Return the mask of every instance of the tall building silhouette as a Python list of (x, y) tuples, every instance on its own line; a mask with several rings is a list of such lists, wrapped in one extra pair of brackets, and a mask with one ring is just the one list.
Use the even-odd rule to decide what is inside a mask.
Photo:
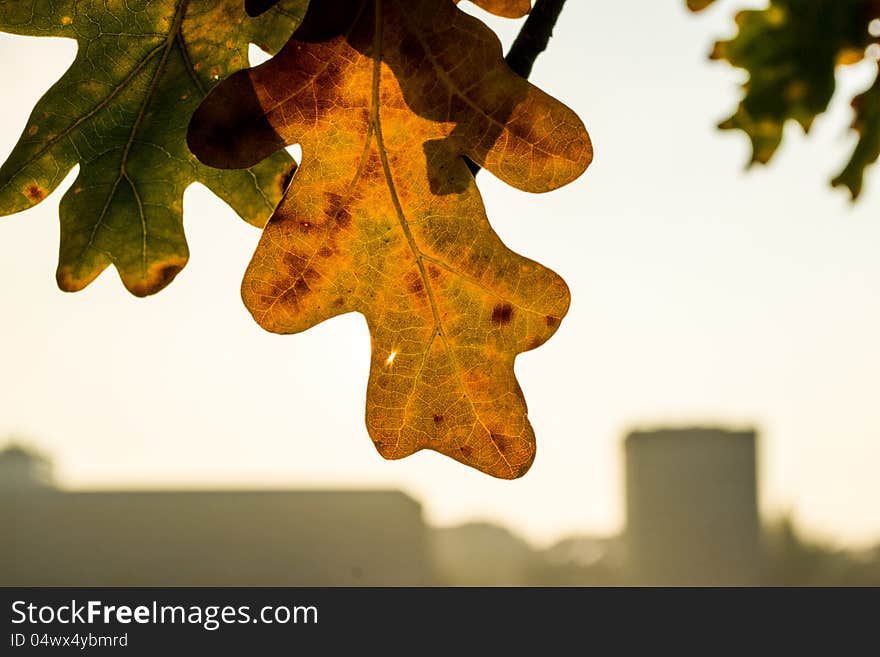
[(634, 431), (625, 442), (629, 569), (633, 583), (647, 585), (753, 585), (759, 583), (761, 574), (760, 530), (757, 499), (756, 456), (756, 435), (754, 431), (738, 432), (704, 428)]

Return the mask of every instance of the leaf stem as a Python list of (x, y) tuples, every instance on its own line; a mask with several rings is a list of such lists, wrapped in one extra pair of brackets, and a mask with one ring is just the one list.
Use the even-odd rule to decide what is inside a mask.
[(547, 47), (553, 31), (566, 0), (537, 0), (534, 6), (505, 58), (506, 62), (514, 72), (527, 79), (530, 75), (536, 59)]

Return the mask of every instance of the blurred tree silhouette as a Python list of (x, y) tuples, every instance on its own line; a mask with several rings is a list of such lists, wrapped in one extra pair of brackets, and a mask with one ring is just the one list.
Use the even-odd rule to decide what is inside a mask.
[[(740, 129), (749, 136), (753, 148), (752, 163), (768, 163), (781, 143), (785, 121), (795, 119), (808, 133), (814, 119), (826, 110), (835, 90), (835, 68), (840, 65), (850, 65), (869, 58), (877, 62), (880, 39), (880, 0), (771, 0), (767, 9), (742, 11), (735, 17), (739, 32), (733, 39), (716, 43), (709, 58), (726, 61), (749, 72), (749, 79), (744, 85), (745, 94), (736, 112), (718, 127), (725, 129)], [(880, 75), (877, 80), (869, 89), (852, 100), (855, 117), (851, 128), (858, 133), (859, 140), (847, 165), (832, 181), (832, 185), (846, 187), (855, 200), (862, 190), (865, 169), (880, 157)], [(691, 11), (702, 11), (716, 0), (686, 0)]]
[(785, 515), (764, 528), (765, 569), (763, 584), (773, 586), (880, 586), (880, 545), (860, 553), (832, 547), (813, 541), (803, 539), (796, 530), (792, 519)]

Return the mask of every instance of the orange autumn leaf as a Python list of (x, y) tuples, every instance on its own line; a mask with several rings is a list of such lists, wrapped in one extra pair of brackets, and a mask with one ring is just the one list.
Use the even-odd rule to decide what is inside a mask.
[(381, 455), (392, 460), (429, 448), (499, 478), (516, 478), (525, 473), (535, 457), (535, 438), (513, 367), (516, 354), (541, 346), (557, 329), (570, 304), (567, 286), (556, 273), (509, 250), (490, 227), (476, 183), (463, 155), (519, 189), (535, 192), (549, 191), (576, 179), (592, 160), (592, 146), (583, 124), (570, 109), (513, 73), (504, 62), (498, 37), (479, 21), (458, 10), (452, 0), (326, 0), (312, 3), (304, 22), (280, 53), (261, 66), (235, 74), (216, 88), (197, 111), (190, 126), (189, 145), (204, 163), (223, 168), (250, 166), (289, 144), (302, 144), (303, 161), (265, 230), (241, 287), (245, 303), (261, 326), (276, 333), (298, 333), (336, 315), (356, 311), (365, 315), (373, 343), (366, 416), (368, 430)]

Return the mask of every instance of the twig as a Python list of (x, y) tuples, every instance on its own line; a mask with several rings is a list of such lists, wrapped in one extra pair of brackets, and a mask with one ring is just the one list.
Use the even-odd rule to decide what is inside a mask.
[(528, 78), (537, 58), (547, 47), (553, 31), (566, 0), (537, 0), (505, 59), (512, 70), (524, 78)]

